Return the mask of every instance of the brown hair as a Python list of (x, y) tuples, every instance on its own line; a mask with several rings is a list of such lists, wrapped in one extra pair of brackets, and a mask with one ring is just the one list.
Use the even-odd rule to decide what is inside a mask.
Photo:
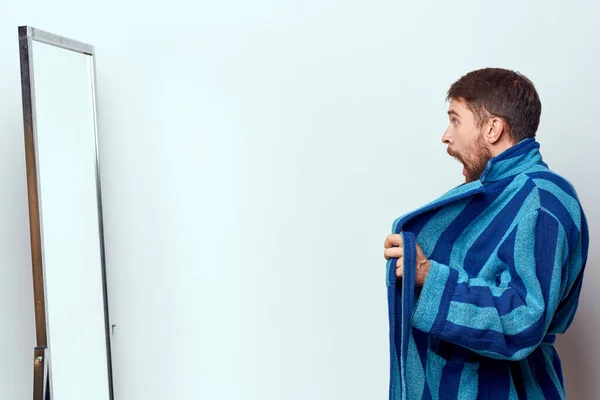
[(479, 127), (491, 117), (498, 117), (505, 120), (509, 128), (509, 134), (515, 144), (527, 138), (535, 137), (539, 124), (541, 112), (541, 103), (537, 92), (532, 82), (523, 75), (517, 72), (498, 68), (487, 68), (470, 72), (454, 83), (448, 91), (447, 100), (453, 99), (465, 102), (474, 114), (476, 122)]

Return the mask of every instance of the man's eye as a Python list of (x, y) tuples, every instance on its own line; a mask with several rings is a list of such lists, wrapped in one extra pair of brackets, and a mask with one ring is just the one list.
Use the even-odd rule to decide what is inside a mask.
[(458, 123), (458, 121), (455, 117), (453, 120), (452, 118), (452, 123), (453, 125), (457, 125)]

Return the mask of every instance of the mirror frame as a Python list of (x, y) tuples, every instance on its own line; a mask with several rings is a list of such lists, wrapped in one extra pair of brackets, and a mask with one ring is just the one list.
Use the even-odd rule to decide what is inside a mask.
[(18, 26), (19, 42), (23, 114), (27, 183), (29, 211), (35, 321), (37, 346), (34, 351), (34, 400), (52, 399), (51, 367), (48, 340), (48, 326), (46, 301), (42, 215), (40, 204), (36, 113), (32, 42), (35, 41), (83, 54), (91, 57), (91, 76), (95, 148), (96, 193), (99, 230), (99, 241), (101, 260), (106, 346), (108, 366), (108, 383), (110, 400), (114, 400), (112, 368), (110, 323), (109, 316), (106, 271), (100, 166), (98, 144), (96, 63), (94, 46), (80, 42), (27, 26)]

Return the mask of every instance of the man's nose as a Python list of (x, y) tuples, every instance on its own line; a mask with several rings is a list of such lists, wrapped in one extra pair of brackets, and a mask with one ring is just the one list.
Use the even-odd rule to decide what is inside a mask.
[(444, 133), (442, 137), (442, 142), (446, 144), (452, 144), (452, 136), (449, 131), (449, 129), (447, 129)]

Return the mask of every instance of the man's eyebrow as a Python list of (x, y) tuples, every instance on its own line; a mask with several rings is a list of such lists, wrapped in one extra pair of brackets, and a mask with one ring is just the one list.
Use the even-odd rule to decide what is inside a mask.
[(460, 116), (455, 110), (451, 109), (452, 110), (448, 110), (448, 112), (447, 112), (449, 116), (452, 115), (454, 115), (460, 118)]

